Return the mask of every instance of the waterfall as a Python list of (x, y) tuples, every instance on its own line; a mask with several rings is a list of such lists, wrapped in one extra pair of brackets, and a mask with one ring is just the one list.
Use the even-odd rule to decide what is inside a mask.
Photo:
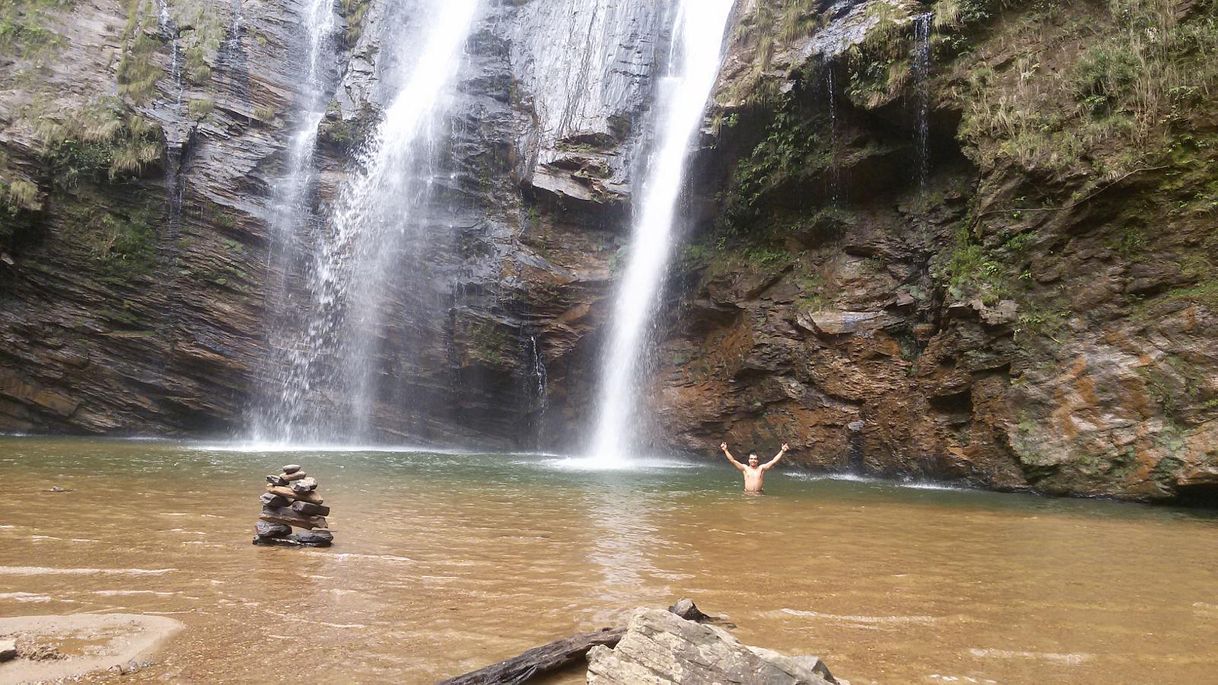
[[(453, 231), (444, 211), (432, 217), (428, 210), (433, 187), (446, 181), (437, 169), (445, 140), (443, 126), (450, 93), (479, 4), (478, 0), (418, 0), (396, 5), (395, 35), (385, 37), (380, 47), (381, 87), (389, 93), (379, 126), (364, 145), (315, 250), (307, 287), (310, 301), (298, 337), (291, 347), (273, 435), (278, 440), (368, 440), (381, 377), (391, 374), (377, 355), (389, 324), (402, 320), (429, 326), (447, 307), (427, 299), (438, 287), (425, 255), (426, 249), (445, 237), (433, 231)], [(429, 310), (390, 311), (393, 293), (413, 295)], [(398, 368), (408, 367), (411, 360), (393, 359)], [(404, 344), (402, 354), (410, 354), (418, 345)]]
[(541, 412), (544, 412), (546, 405), (546, 400), (547, 372), (545, 366), (544, 359), (540, 352), (535, 335), (530, 335), (530, 355), (532, 362), (532, 374), (534, 382), (532, 390), (539, 404)]
[(158, 0), (158, 28), (161, 35), (169, 37), (171, 45), (171, 57), (170, 76), (176, 89), (175, 102), (175, 112), (180, 115), (184, 86), (182, 76), (182, 62), (178, 27), (172, 18), (167, 0)]
[(930, 104), (929, 79), (932, 65), (931, 42), (934, 14), (929, 12), (914, 17), (915, 43), (913, 65), (914, 78), (917, 91), (917, 151), (918, 161), (917, 174), (920, 187), (925, 188), (930, 174), (929, 121)]
[(302, 418), (303, 384), (298, 376), (300, 346), (293, 343), (293, 332), (298, 323), (289, 306), (290, 273), (302, 259), (310, 238), (307, 228), (312, 216), (307, 200), (315, 183), (314, 158), (319, 126), (325, 113), (327, 95), (332, 78), (328, 65), (336, 24), (336, 17), (332, 0), (309, 0), (302, 18), (306, 50), (295, 125), (287, 146), (284, 172), (272, 190), (271, 245), (268, 256), (267, 306), (270, 316), (268, 374), (275, 382), (267, 389), (273, 396), (261, 398), (254, 410), (254, 435), (260, 439), (290, 440)]
[(640, 201), (635, 212), (627, 266), (617, 292), (600, 377), (599, 414), (591, 448), (591, 457), (598, 466), (611, 467), (629, 462), (627, 454), (635, 445), (639, 377), (649, 341), (648, 333), (658, 302), (673, 241), (676, 207), (683, 184), (686, 157), (698, 129), (721, 64), (724, 31), (735, 0), (680, 0), (672, 37), (672, 50), (666, 75), (660, 80), (655, 115), (655, 145), (647, 162)]
[(827, 98), (830, 121), (830, 193), (831, 205), (836, 208), (840, 205), (841, 183), (841, 176), (838, 145), (838, 117), (837, 94), (834, 72), (832, 64), (825, 64)]

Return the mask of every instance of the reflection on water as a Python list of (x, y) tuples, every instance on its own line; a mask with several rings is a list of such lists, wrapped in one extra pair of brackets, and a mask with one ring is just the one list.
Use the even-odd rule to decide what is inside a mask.
[(648, 498), (628, 483), (610, 481), (587, 491), (583, 507), (593, 539), (587, 560), (599, 567), (600, 581), (589, 590), (597, 595), (600, 600), (615, 605), (629, 604), (643, 581), (643, 574), (654, 571), (648, 553), (656, 537), (656, 531), (649, 522)]
[[(274, 453), (152, 442), (0, 439), (0, 615), (125, 611), (171, 615), (187, 624), (155, 667), (128, 678), (139, 681), (282, 681), (284, 657), (314, 680), (425, 682), (494, 661), (549, 639), (618, 622), (633, 605), (663, 606), (683, 595), (737, 623), (741, 639), (790, 652), (819, 654), (853, 682), (1128, 682), (1135, 672), (1165, 683), (1206, 682), (1217, 665), (1218, 519), (1204, 513), (1126, 505), (826, 480), (780, 471), (767, 478), (767, 497), (743, 497), (737, 473), (723, 465), (654, 461), (643, 471), (585, 472), (552, 455), (496, 455), (372, 450)], [(264, 475), (286, 461), (298, 462), (319, 479), (336, 531), (336, 546), (327, 550), (267, 549), (249, 545)]]

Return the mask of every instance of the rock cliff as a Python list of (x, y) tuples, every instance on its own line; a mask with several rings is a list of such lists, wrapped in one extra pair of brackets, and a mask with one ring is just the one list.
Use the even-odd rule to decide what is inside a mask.
[(995, 488), (1144, 499), (1213, 498), (1218, 460), (1218, 358), (1214, 353), (1214, 270), (1218, 212), (1212, 171), (1218, 120), (1204, 95), (1218, 84), (1210, 55), (1218, 43), (1218, 13), (1213, 3), (1128, 1), (1109, 4), (942, 2), (746, 3), (721, 80), (700, 189), (705, 197), (717, 192), (717, 215), (704, 219), (686, 250), (679, 300), (652, 397), (683, 448), (700, 449), (718, 433), (747, 446), (792, 441), (798, 461), (818, 467), (904, 477), (947, 478)]
[[(1152, 500), (1213, 499), (1218, 491), (1218, 358), (1215, 345), (1218, 121), (1213, 110), (1218, 13), (1213, 0), (1115, 0), (1107, 5), (963, 0), (741, 1), (685, 205), (692, 220), (669, 289), (650, 402), (661, 423), (656, 446), (702, 453), (722, 438), (749, 446), (790, 441), (802, 465), (894, 476), (952, 479), (995, 488)], [(0, 430), (179, 435), (240, 435), (273, 374), (269, 306), (275, 194), (300, 98), (301, 5), (212, 0), (16, 1), (0, 14)], [(429, 399), (406, 410), (393, 392), (371, 409), (379, 436), (494, 446), (570, 446), (585, 423), (615, 266), (620, 260), (655, 67), (665, 54), (668, 17), (661, 4), (632, 0), (485, 2), (465, 54), (448, 128), (450, 233), (434, 259), (438, 280), (426, 303), (437, 316), (394, 321), (377, 348), (386, 375)], [(313, 215), (323, 218), (385, 100), (378, 63), (398, 12), (410, 13), (413, 0), (342, 0), (332, 46), (333, 101), (319, 132)], [(420, 305), (422, 293), (394, 293), (398, 310)], [(408, 344), (427, 347), (408, 368), (398, 353)]]
[[(273, 272), (275, 197), (303, 93), (304, 6), (194, 0), (84, 3), (25, 0), (6, 7), (0, 80), (1, 259), (0, 430), (178, 435), (241, 434), (277, 376), (272, 364), (274, 282), (295, 277)], [(605, 315), (592, 306), (607, 293), (629, 193), (633, 156), (651, 89), (650, 78), (666, 16), (659, 5), (626, 0), (536, 0), (526, 3), (484, 3), (463, 58), (447, 132), (444, 234), (427, 256), (438, 275), (433, 292), (403, 292), (386, 283), (395, 311), (426, 310), (427, 316), (394, 318), (375, 352), (400, 389), (377, 399), (372, 419), (380, 439), (528, 446), (536, 444), (546, 403), (557, 434), (577, 419), (566, 399), (585, 395), (591, 335)], [(341, 21), (327, 48), (335, 73), (331, 106), (319, 128), (316, 162), (320, 175), (300, 241), (312, 240), (392, 92), (382, 81), (381, 46), (414, 11), (415, 0), (350, 0), (334, 5)], [(419, 366), (404, 367), (398, 358), (405, 345), (425, 346)], [(427, 399), (405, 407), (400, 397), (414, 391)]]

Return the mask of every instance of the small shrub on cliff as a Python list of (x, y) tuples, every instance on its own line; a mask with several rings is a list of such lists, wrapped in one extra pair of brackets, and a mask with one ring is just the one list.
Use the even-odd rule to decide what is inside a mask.
[(163, 151), (158, 128), (137, 114), (128, 112), (116, 98), (101, 98), (78, 111), (59, 116), (45, 115), (39, 118), (37, 130), (43, 146), (43, 155), (57, 186), (67, 188), (84, 179), (115, 181), (122, 177), (137, 175), (148, 165), (160, 160)]
[(174, 6), (174, 19), (177, 26), (182, 27), (179, 37), (179, 45), (184, 57), (184, 74), (189, 81), (197, 85), (202, 85), (209, 81), (212, 71), (211, 63), (215, 58), (223, 41), (224, 29), (220, 14), (211, 6), (200, 0), (179, 0)]
[(52, 18), (48, 15), (56, 10), (69, 10), (74, 4), (76, 0), (6, 0), (0, 3), (0, 54), (37, 61), (66, 44), (64, 38), (47, 26)]
[(1053, 0), (1033, 0), (1033, 2), (1024, 2), (1020, 0), (938, 0), (933, 7), (936, 25), (943, 29), (953, 30), (986, 23), (992, 20), (997, 14), (1006, 9), (1023, 5), (1029, 6), (1035, 9), (1046, 9), (1053, 5)]
[[(1168, 0), (1109, 0), (1105, 12), (1089, 5), (1059, 6), (1057, 16), (1023, 10), (1016, 16), (1021, 29), (1004, 31), (1018, 34), (1022, 51), (1012, 68), (987, 69), (985, 61), (961, 74), (969, 86), (956, 92), (965, 113), (959, 137), (971, 145), (974, 158), (987, 165), (1006, 158), (1027, 169), (1079, 177), (1079, 171), (1091, 171), (1095, 183), (1109, 182), (1163, 154), (1173, 126), (1187, 122), (1210, 101), (1218, 80), (1218, 3), (1213, 0), (1185, 3)], [(1008, 47), (993, 45), (980, 56), (992, 64)]]
[(24, 179), (14, 179), (4, 190), (8, 202), (14, 209), (36, 211), (41, 209), (40, 192), (36, 185)]
[(341, 16), (345, 19), (347, 26), (345, 36), (347, 48), (354, 47), (358, 42), (362, 34), (365, 18), (372, 0), (341, 0), (339, 7)]
[(156, 227), (163, 219), (163, 203), (160, 195), (137, 190), (132, 194), (102, 193), (90, 188), (81, 188), (70, 194), (60, 194), (57, 210), (63, 218), (66, 236), (86, 253), (103, 273), (124, 280), (133, 275), (144, 273), (151, 269), (155, 261)]
[(204, 119), (210, 115), (214, 109), (214, 101), (208, 98), (202, 98), (189, 101), (188, 109), (189, 115), (192, 119), (199, 120)]
[(1113, 105), (1131, 92), (1140, 72), (1140, 66), (1135, 55), (1122, 47), (1102, 43), (1088, 48), (1073, 68), (1072, 87), (1075, 95), (1093, 115), (1107, 110)]
[(155, 56), (161, 45), (160, 40), (141, 31), (128, 40), (124, 48), (118, 68), (118, 76), (119, 92), (137, 104), (148, 103), (156, 93), (156, 83), (164, 75), (164, 71), (155, 60)]
[(972, 234), (967, 224), (962, 224), (956, 232), (955, 245), (946, 266), (946, 272), (941, 275), (947, 282), (951, 296), (956, 299), (966, 299), (971, 296), (978, 295), (988, 304), (992, 304), (1008, 294), (1003, 265), (980, 244), (974, 241)]
[(765, 137), (753, 150), (749, 157), (738, 162), (733, 174), (730, 189), (725, 199), (724, 228), (739, 231), (757, 220), (759, 213), (759, 205), (763, 197), (787, 181), (811, 177), (823, 172), (829, 167), (831, 156), (827, 141), (821, 140), (816, 133), (822, 128), (817, 120), (803, 113), (784, 109), (776, 113), (768, 126)]
[(850, 48), (847, 54), (848, 84), (846, 90), (848, 97), (857, 104), (866, 108), (874, 108), (895, 96), (899, 90), (908, 80), (911, 68), (909, 53), (912, 44), (909, 25), (903, 10), (886, 3), (875, 3), (868, 8), (868, 14), (874, 23), (861, 43)]

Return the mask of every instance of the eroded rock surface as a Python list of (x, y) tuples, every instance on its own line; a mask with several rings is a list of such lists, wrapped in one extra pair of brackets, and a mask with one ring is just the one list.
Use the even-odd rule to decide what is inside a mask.
[[(1118, 37), (1131, 17), (1081, 5), (1034, 8), (982, 2), (955, 16), (946, 3), (810, 2), (784, 14), (774, 2), (744, 4), (717, 93), (717, 144), (701, 154), (698, 186), (718, 210), (704, 219), (683, 258), (671, 323), (650, 397), (664, 428), (656, 439), (666, 446), (707, 453), (722, 438), (762, 450), (789, 441), (796, 449), (788, 459), (818, 468), (905, 477), (957, 480), (994, 488), (1160, 500), (1218, 501), (1208, 475), (1218, 464), (1218, 357), (1214, 356), (1216, 213), (1202, 170), (1215, 164), (1216, 135), (1211, 105), (1179, 104), (1168, 125), (1139, 130), (1105, 128), (1104, 112), (1088, 110), (1078, 89), (1100, 47), (1085, 37), (1099, 24)], [(1198, 29), (1214, 40), (1205, 6), (1184, 2), (1164, 30), (1187, 43)], [(1143, 116), (1151, 105), (1114, 92), (1103, 97), (1123, 115)], [(918, 43), (914, 16), (939, 11), (931, 40)], [(1054, 122), (1052, 130), (1010, 129), (1006, 118)], [(1208, 66), (1192, 61), (1193, 86), (1216, 78)], [(1192, 60), (1185, 47), (1166, 60)], [(919, 76), (919, 54), (934, 66)]]
[(668, 611), (640, 609), (632, 617), (625, 634), (615, 648), (595, 647), (588, 654), (587, 682), (591, 685), (660, 685), (668, 683), (706, 684), (715, 683), (742, 683), (776, 685), (826, 685), (838, 683), (823, 663), (815, 657), (788, 657), (772, 651), (745, 646), (723, 629), (683, 619)]

